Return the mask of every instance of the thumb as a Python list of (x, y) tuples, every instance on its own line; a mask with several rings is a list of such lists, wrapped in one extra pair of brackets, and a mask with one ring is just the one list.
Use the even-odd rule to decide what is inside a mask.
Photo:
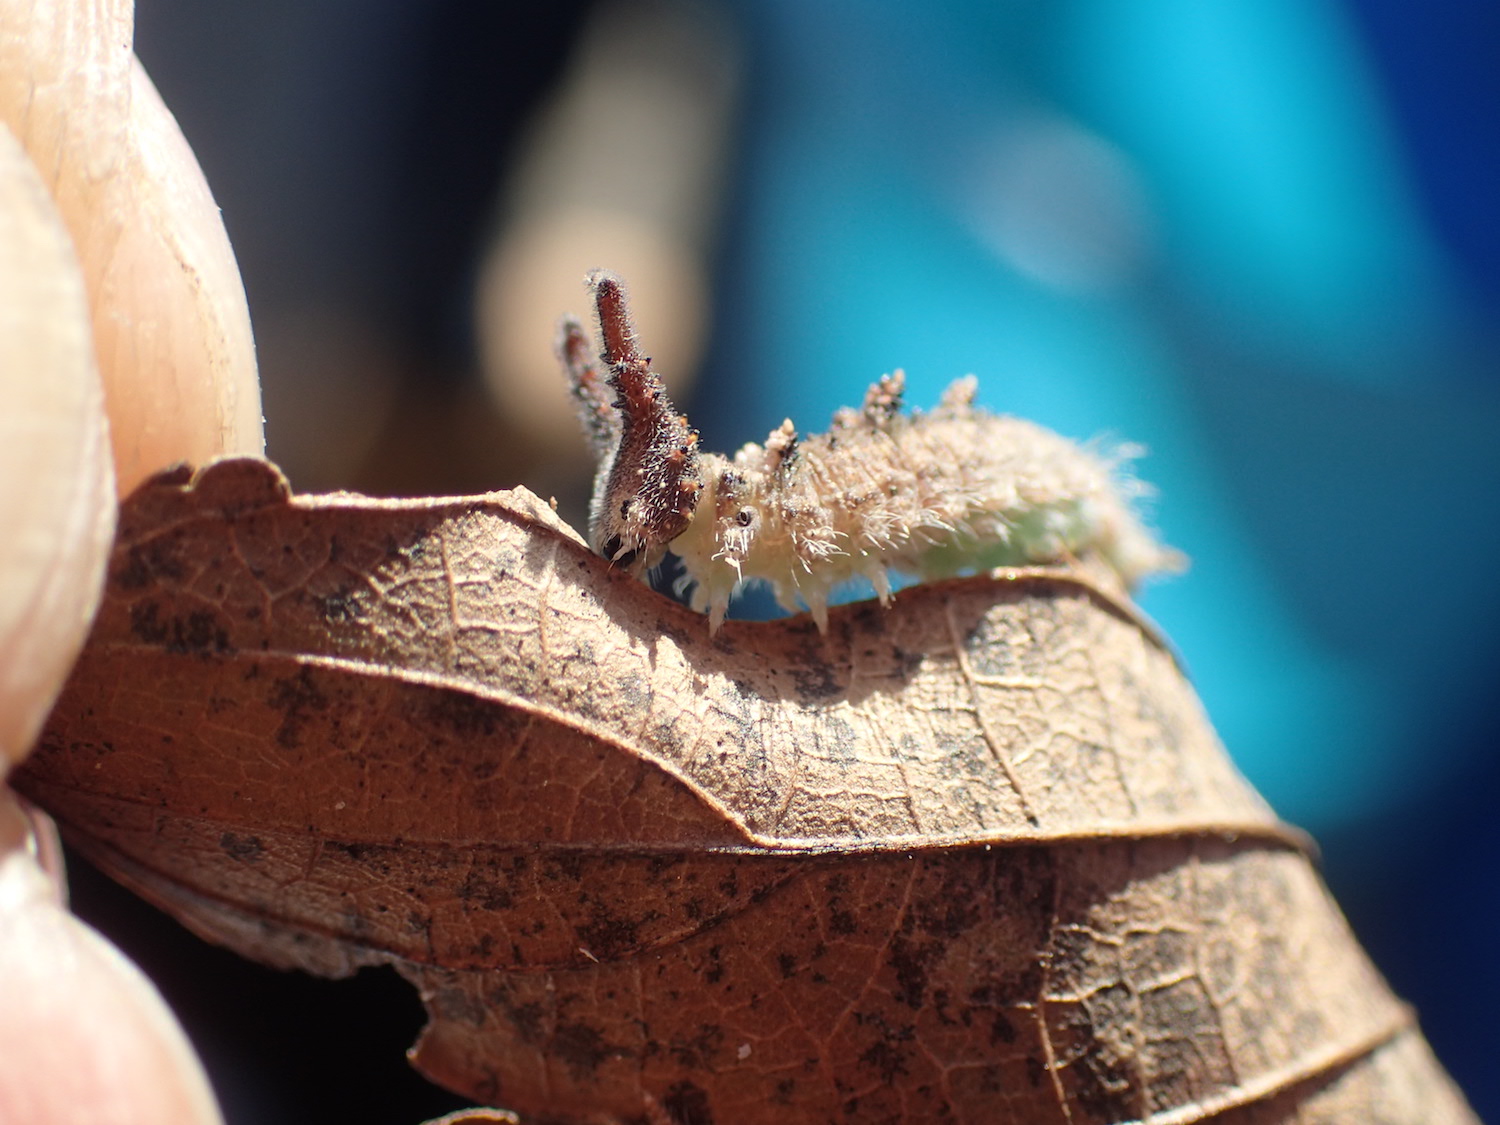
[(119, 491), (127, 495), (143, 477), (178, 460), (200, 463), (223, 452), (258, 454), (261, 448), (260, 402), (248, 313), (237, 266), (212, 195), (180, 130), (132, 53), (133, 4), (128, 0), (0, 0), (0, 122), (8, 123), (39, 170), (74, 243), (91, 309), (95, 346), (109, 416)]

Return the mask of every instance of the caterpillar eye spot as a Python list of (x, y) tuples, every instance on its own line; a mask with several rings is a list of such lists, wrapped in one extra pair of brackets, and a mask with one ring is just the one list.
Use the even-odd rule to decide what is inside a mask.
[(736, 515), (736, 522), (741, 526), (749, 526), (753, 520), (753, 513), (747, 509), (741, 509)]

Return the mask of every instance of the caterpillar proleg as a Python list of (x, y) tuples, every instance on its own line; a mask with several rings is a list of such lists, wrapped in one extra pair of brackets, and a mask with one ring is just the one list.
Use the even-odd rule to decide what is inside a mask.
[(680, 557), (693, 608), (707, 612), (711, 631), (718, 631), (735, 588), (748, 581), (768, 582), (781, 606), (796, 613), (799, 600), (825, 632), (830, 591), (841, 582), (863, 576), (887, 603), (892, 571), (928, 581), (992, 568), (1073, 561), (1103, 568), (1128, 590), (1150, 573), (1182, 569), (1183, 556), (1159, 543), (1135, 512), (1134, 502), (1146, 489), (1126, 471), (1133, 447), (1102, 454), (1023, 419), (994, 414), (973, 404), (977, 382), (971, 375), (953, 382), (931, 412), (903, 413), (904, 376), (899, 370), (871, 385), (860, 408), (840, 410), (827, 433), (801, 436), (788, 419), (761, 444), (749, 443), (731, 457), (699, 451), (697, 434), (674, 408), (637, 342), (619, 278), (599, 270), (589, 275), (599, 322), (603, 379), (578, 320), (563, 319), (557, 347), (598, 462), (588, 539), (598, 553), (641, 576), (669, 551)]

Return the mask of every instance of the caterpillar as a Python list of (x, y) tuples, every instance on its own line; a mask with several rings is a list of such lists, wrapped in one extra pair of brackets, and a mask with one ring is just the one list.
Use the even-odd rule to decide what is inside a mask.
[(797, 613), (800, 599), (821, 631), (827, 632), (829, 595), (839, 583), (862, 576), (885, 604), (891, 599), (891, 571), (926, 581), (999, 567), (1075, 561), (1101, 567), (1128, 590), (1152, 573), (1182, 569), (1184, 556), (1160, 544), (1139, 518), (1133, 502), (1147, 490), (1126, 469), (1137, 449), (1095, 452), (1021, 418), (994, 414), (973, 404), (978, 382), (970, 375), (951, 384), (931, 412), (903, 413), (904, 376), (899, 370), (871, 385), (860, 408), (839, 410), (827, 433), (803, 437), (788, 419), (761, 444), (749, 443), (731, 457), (698, 450), (698, 434), (675, 409), (638, 343), (620, 279), (602, 270), (589, 274), (602, 344), (596, 364), (580, 321), (566, 316), (559, 326), (557, 350), (598, 465), (589, 520), (589, 544), (598, 553), (641, 578), (671, 550), (685, 571), (678, 588), (718, 631), (732, 595), (743, 582), (768, 582), (782, 608)]

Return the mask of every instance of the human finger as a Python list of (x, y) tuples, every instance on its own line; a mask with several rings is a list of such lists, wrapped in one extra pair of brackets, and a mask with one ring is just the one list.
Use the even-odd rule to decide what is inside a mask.
[(85, 4), (56, 0), (0, 0), (0, 120), (7, 121), (43, 176), (74, 242), (91, 307), (95, 345), (112, 431), (115, 469), (121, 494), (127, 494), (144, 476), (180, 459), (198, 463), (220, 453), (260, 453), (262, 445), (260, 403), (248, 313), (238, 270), (216, 206), (194, 156), (131, 49), (133, 5), (127, 0)]

